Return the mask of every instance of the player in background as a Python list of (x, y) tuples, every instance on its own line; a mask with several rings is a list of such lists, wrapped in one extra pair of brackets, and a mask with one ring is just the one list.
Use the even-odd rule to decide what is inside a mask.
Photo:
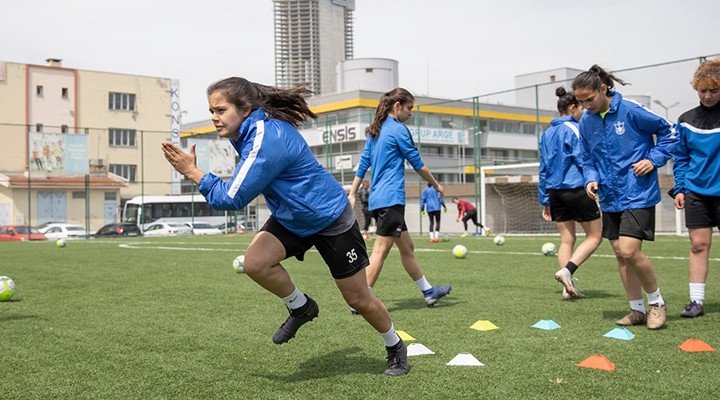
[(468, 236), (468, 220), (471, 220), (475, 226), (475, 235), (489, 235), (489, 230), (484, 227), (482, 223), (478, 222), (476, 207), (470, 202), (460, 199), (457, 197), (453, 197), (452, 202), (456, 204), (458, 209), (458, 215), (455, 222), (459, 222), (462, 220), (464, 227), (464, 232), (460, 237), (464, 237)]
[(434, 306), (438, 300), (447, 295), (452, 289), (452, 285), (432, 286), (425, 277), (414, 255), (414, 246), (404, 218), (405, 206), (405, 177), (404, 164), (406, 160), (421, 177), (430, 183), (442, 195), (443, 189), (423, 162), (408, 129), (404, 124), (411, 116), (415, 98), (404, 88), (396, 88), (383, 94), (379, 100), (374, 120), (368, 128), (366, 142), (356, 174), (349, 194), (350, 202), (354, 203), (358, 188), (368, 169), (372, 166), (372, 188), (369, 201), (369, 207), (376, 220), (377, 227), (375, 240), (370, 258), (370, 264), (366, 270), (370, 289), (375, 285), (391, 247), (395, 244), (399, 250), (402, 265), (422, 293), (427, 306)]
[(441, 216), (441, 206), (445, 213), (448, 211), (443, 198), (437, 190), (433, 187), (431, 183), (428, 183), (426, 188), (423, 191), (421, 195), (420, 209), (422, 214), (427, 213), (429, 220), (429, 234), (431, 243), (435, 243), (439, 242), (439, 236)]
[(273, 343), (282, 344), (293, 338), (301, 326), (319, 316), (318, 304), (295, 285), (280, 262), (293, 256), (302, 261), (306, 251), (315, 246), (329, 268), (337, 286), (348, 305), (357, 309), (384, 340), (388, 356), (386, 375), (402, 375), (408, 372), (407, 349), (397, 334), (385, 305), (367, 290), (367, 280), (363, 270), (368, 264), (367, 252), (353, 210), (342, 187), (317, 161), (296, 126), (309, 117), (316, 118), (304, 99), (311, 92), (302, 86), (286, 89), (265, 86), (239, 78), (230, 78), (213, 83), (207, 90), (211, 119), (220, 137), (227, 137), (241, 158), (229, 183), (212, 174), (201, 171), (196, 164), (195, 146), (191, 145), (189, 155), (170, 142), (161, 143), (164, 156), (177, 171), (196, 184), (208, 203), (215, 209), (240, 210), (262, 193), (272, 214), (254, 238), (245, 253), (245, 274), (284, 302), (290, 314), (273, 336)]
[(682, 114), (678, 121), (678, 130), (679, 144), (674, 153), (674, 170), (675, 186), (672, 192), (675, 206), (679, 209), (684, 209), (691, 247), (689, 258), (689, 288), (690, 302), (681, 313), (682, 317), (692, 318), (704, 315), (705, 284), (708, 272), (709, 252), (712, 241), (712, 229), (720, 225), (720, 58), (703, 62), (694, 73), (692, 85), (697, 92), (701, 104)]
[[(572, 92), (568, 93), (564, 87), (558, 87), (556, 91), (557, 107), (561, 117), (553, 119), (550, 126), (541, 137), (539, 146), (540, 157), (538, 193), (539, 202), (542, 206), (542, 216), (545, 221), (554, 221), (560, 234), (560, 243), (557, 258), (560, 269), (555, 273), (555, 279), (563, 285), (563, 299), (584, 297), (573, 285), (573, 275), (580, 265), (592, 255), (602, 241), (602, 226), (598, 204), (588, 197), (585, 191), (582, 171), (581, 146), (579, 135), (578, 122), (583, 114), (583, 109)], [(576, 222), (580, 224), (587, 236), (573, 253), (576, 240)]]
[[(614, 88), (614, 82), (625, 83), (595, 64), (588, 71), (579, 74), (573, 82), (572, 88), (577, 99), (586, 110), (579, 122), (579, 128), (583, 151), (583, 170), (586, 192), (593, 199), (599, 199), (603, 223), (602, 236), (610, 241), (616, 257), (620, 274), (631, 310), (629, 314), (615, 323), (622, 326), (646, 324), (648, 329), (659, 329), (665, 325), (667, 310), (665, 302), (661, 294), (653, 264), (641, 249), (644, 240), (654, 240), (655, 228), (655, 206), (660, 200), (660, 193), (657, 170), (667, 162), (677, 142), (673, 125), (664, 118), (647, 109), (639, 103), (625, 99)], [(646, 293), (649, 309), (646, 313), (642, 291)]]
[(364, 223), (363, 227), (361, 231), (364, 240), (371, 240), (368, 235), (369, 228), (373, 217), (369, 209), (370, 183), (367, 179), (362, 180), (362, 184), (358, 190), (358, 196), (361, 203), (362, 211), (364, 219)]

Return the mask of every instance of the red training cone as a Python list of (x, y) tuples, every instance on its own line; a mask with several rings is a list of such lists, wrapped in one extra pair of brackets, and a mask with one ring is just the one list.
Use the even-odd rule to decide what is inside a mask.
[(679, 346), (678, 347), (684, 351), (689, 352), (711, 352), (716, 350), (706, 343), (700, 340), (696, 339), (689, 339)]
[(575, 366), (587, 368), (604, 370), (611, 371), (615, 371), (615, 365), (608, 359), (603, 355), (592, 355), (580, 363)]

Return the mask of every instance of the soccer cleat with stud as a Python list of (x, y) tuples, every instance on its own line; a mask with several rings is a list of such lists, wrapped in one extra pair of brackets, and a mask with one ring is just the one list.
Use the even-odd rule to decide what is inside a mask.
[(686, 306), (680, 315), (686, 318), (693, 318), (698, 317), (704, 315), (704, 309), (703, 305), (696, 302), (697, 301), (693, 301)]
[(425, 296), (425, 300), (428, 307), (432, 307), (439, 300), (450, 293), (452, 289), (452, 285), (448, 284), (443, 286), (436, 286), (432, 288), (433, 292), (429, 296)]
[(646, 314), (636, 310), (631, 310), (630, 313), (621, 319), (616, 321), (616, 324), (620, 326), (629, 326), (642, 325), (646, 324), (647, 320), (647, 316)]
[(319, 308), (316, 302), (308, 296), (306, 294), (307, 302), (301, 309), (294, 310), (290, 310), (290, 315), (282, 325), (276, 331), (272, 339), (275, 344), (282, 344), (287, 342), (294, 337), (301, 326), (317, 317), (319, 314)]
[(564, 288), (571, 297), (575, 298), (579, 298), (579, 293), (575, 288), (572, 281), (572, 275), (567, 268), (563, 268), (555, 273), (555, 279), (564, 286)]
[(649, 311), (647, 315), (647, 319), (646, 324), (647, 328), (652, 330), (659, 329), (665, 326), (666, 320), (667, 309), (665, 304), (661, 305), (657, 304), (649, 304)]
[(409, 367), (407, 359), (407, 348), (401, 339), (397, 344), (391, 347), (386, 347), (388, 355), (387, 358), (387, 368), (385, 371), (385, 375), (390, 376), (398, 376), (407, 374), (409, 370)]

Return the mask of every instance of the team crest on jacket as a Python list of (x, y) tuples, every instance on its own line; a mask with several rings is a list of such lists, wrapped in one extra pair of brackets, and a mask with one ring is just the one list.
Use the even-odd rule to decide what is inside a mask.
[(618, 121), (614, 123), (615, 131), (617, 135), (622, 135), (626, 132), (625, 131), (624, 121)]

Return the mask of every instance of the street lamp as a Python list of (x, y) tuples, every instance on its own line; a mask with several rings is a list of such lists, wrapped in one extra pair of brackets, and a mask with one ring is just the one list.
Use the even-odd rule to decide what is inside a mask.
[(656, 99), (657, 100), (653, 100), (653, 104), (654, 103), (658, 105), (665, 110), (665, 118), (669, 120), (669, 109), (674, 107), (680, 104), (679, 102), (676, 102), (669, 106), (665, 106), (661, 101)]

